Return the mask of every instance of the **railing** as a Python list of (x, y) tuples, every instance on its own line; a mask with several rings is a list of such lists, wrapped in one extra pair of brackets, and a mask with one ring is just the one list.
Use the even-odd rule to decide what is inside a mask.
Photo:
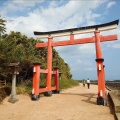
[(0, 86), (5, 86), (6, 84), (6, 80), (0, 80)]

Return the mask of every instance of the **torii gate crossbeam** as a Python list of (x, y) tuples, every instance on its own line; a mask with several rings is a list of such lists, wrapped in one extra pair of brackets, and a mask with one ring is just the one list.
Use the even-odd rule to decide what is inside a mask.
[[(72, 35), (74, 34), (70, 35), (70, 40), (65, 40), (56, 42), (52, 42), (51, 45), (52, 47), (59, 46), (64, 46), (71, 45), (80, 44), (91, 43), (95, 43), (95, 37), (93, 36), (94, 37), (84, 38), (78, 39), (74, 39), (74, 35)], [(111, 35), (107, 36), (100, 36), (100, 42), (110, 41), (117, 40), (117, 35)], [(36, 44), (36, 48), (43, 48), (41, 47), (45, 48), (43, 47), (48, 47), (48, 42), (44, 43), (38, 43)]]
[[(73, 45), (78, 44), (95, 43), (96, 53), (96, 64), (97, 68), (98, 84), (98, 91), (97, 104), (102, 105), (104, 105), (106, 101), (105, 100), (105, 80), (104, 70), (104, 66), (103, 64), (104, 60), (102, 57), (102, 51), (100, 42), (110, 41), (117, 40), (117, 35), (115, 35), (101, 36), (100, 33), (101, 31), (105, 31), (113, 29), (116, 29), (118, 25), (119, 21), (120, 20), (116, 20), (108, 23), (98, 25), (75, 28), (63, 30), (54, 31), (46, 32), (34, 32), (35, 35), (39, 37), (37, 38), (48, 38), (48, 42), (44, 43), (38, 43), (36, 44), (36, 48), (41, 48), (48, 47), (47, 60), (47, 73), (46, 84), (46, 88), (43, 89), (45, 90), (40, 90), (38, 91), (46, 92), (46, 91), (49, 92), (55, 89), (51, 87), (51, 86), (52, 62), (52, 47), (59, 46)], [(93, 32), (94, 32), (94, 36), (92, 37), (86, 38), (74, 39), (74, 35), (79, 34), (84, 34), (89, 33)], [(59, 37), (62, 36), (70, 36), (70, 39), (68, 40), (66, 40), (55, 42), (53, 40), (54, 37)], [(33, 87), (34, 90), (38, 89), (38, 85), (37, 87), (34, 87), (35, 85), (39, 83), (34, 81), (38, 81), (39, 75), (39, 71), (38, 74), (33, 74), (35, 75), (33, 79)], [(57, 82), (59, 75), (57, 75), (58, 73), (57, 71), (56, 78), (56, 82), (57, 89), (55, 90), (59, 90)], [(37, 96), (38, 94), (38, 92), (36, 93), (32, 93)], [(36, 76), (37, 76), (37, 80), (36, 80)]]

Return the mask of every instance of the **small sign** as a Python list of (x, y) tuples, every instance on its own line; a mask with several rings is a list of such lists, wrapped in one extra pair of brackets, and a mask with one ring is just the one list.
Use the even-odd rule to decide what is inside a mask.
[(34, 87), (32, 90), (32, 94), (34, 94)]
[(36, 72), (36, 68), (34, 66), (33, 71), (34, 72)]
[(99, 70), (101, 70), (101, 65), (99, 63)]

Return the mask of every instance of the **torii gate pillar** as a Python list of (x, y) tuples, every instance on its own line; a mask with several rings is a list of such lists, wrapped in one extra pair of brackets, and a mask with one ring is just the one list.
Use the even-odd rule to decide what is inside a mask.
[(52, 44), (51, 46), (52, 42), (52, 39), (54, 38), (50, 37), (48, 39), (48, 47), (47, 60), (47, 66), (48, 72), (46, 80), (46, 85), (48, 88), (47, 87), (48, 91), (48, 94), (51, 94), (52, 93), (51, 88), (51, 77), (52, 63)]
[(97, 70), (98, 84), (98, 93), (97, 104), (100, 105), (104, 105), (105, 103), (105, 96), (106, 98), (105, 93), (105, 85), (104, 70), (104, 64), (103, 66), (104, 59), (102, 57), (102, 51), (100, 41), (100, 31), (97, 30), (94, 32), (95, 36), (95, 40), (96, 54), (96, 58)]

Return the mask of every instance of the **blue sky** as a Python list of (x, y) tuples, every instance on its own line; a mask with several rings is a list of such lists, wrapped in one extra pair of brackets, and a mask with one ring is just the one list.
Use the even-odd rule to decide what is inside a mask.
[[(35, 37), (33, 33), (33, 31), (47, 31), (58, 30), (62, 29), (80, 27), (90, 25), (107, 23), (108, 22), (118, 19), (120, 19), (120, 0), (0, 0), (0, 15), (3, 17), (8, 20), (6, 27), (7, 27), (7, 34), (11, 31), (19, 31), (23, 34), (27, 35), (29, 37)], [(96, 60), (95, 49), (95, 44), (93, 43), (91, 44), (87, 44), (70, 46), (60, 47), (55, 47), (55, 48), (59, 54), (65, 61), (65, 62), (69, 64), (74, 79), (86, 79), (88, 78), (93, 79), (97, 79), (96, 65), (95, 58)], [(118, 39), (117, 41), (107, 42), (101, 43), (103, 58), (104, 58), (105, 70), (105, 76), (106, 80), (119, 79), (120, 79), (120, 25), (117, 26), (119, 27), (115, 30), (108, 31), (100, 33), (103, 35), (116, 34), (118, 35)], [(79, 35), (74, 37), (79, 38), (93, 36), (93, 34), (83, 34), (85, 35)], [(54, 41), (62, 40), (66, 38), (64, 37), (60, 38), (54, 39)], [(67, 36), (66, 39), (68, 38)]]

